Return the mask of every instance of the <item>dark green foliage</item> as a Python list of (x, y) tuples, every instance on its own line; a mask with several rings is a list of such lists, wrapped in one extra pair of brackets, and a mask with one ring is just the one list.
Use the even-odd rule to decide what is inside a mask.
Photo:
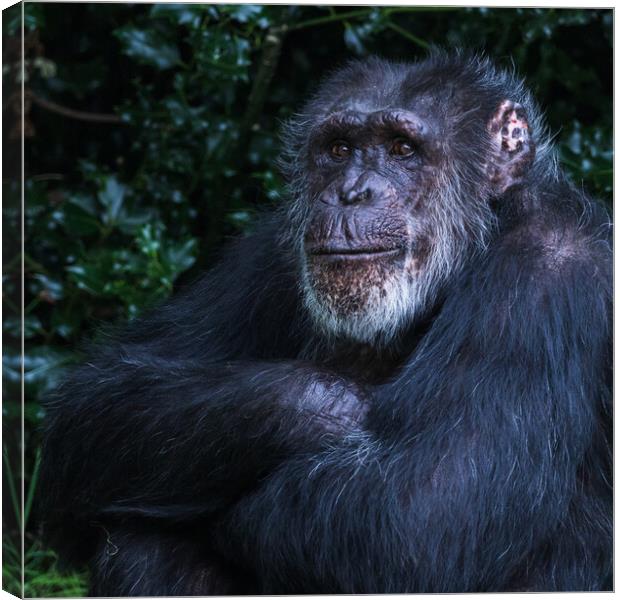
[[(81, 579), (59, 576), (51, 553), (39, 547), (35, 471), (41, 396), (57, 383), (62, 367), (78, 359), (78, 346), (104, 323), (128, 319), (168, 295), (211, 264), (226, 237), (250, 229), (255, 212), (282, 199), (283, 184), (276, 167), (279, 125), (312, 93), (322, 75), (350, 57), (376, 53), (389, 58), (416, 59), (432, 45), (481, 49), (507, 68), (517, 67), (544, 108), (552, 132), (556, 132), (564, 167), (589, 190), (610, 203), (612, 188), (612, 10), (598, 10), (220, 5), (40, 4), (25, 4), (27, 94), (26, 116), (25, 297), (26, 488), (34, 499), (27, 529), (27, 592), (31, 595), (75, 595), (83, 591)], [(7, 438), (12, 468), (19, 473), (17, 437), (20, 414), (20, 234), (19, 137), (5, 124), (4, 245), (4, 423), (18, 429)], [(19, 10), (4, 14), (4, 123), (17, 122)], [(14, 541), (5, 538), (5, 586), (18, 590)], [(6, 521), (14, 532), (20, 520), (17, 514)]]

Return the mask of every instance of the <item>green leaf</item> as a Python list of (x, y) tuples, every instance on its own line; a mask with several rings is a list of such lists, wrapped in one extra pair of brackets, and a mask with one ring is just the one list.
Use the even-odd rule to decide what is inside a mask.
[[(26, 339), (34, 337), (44, 331), (40, 319), (35, 315), (25, 315), (23, 322), (23, 332)], [(3, 330), (7, 333), (16, 338), (21, 338), (22, 324), (21, 318), (8, 317), (4, 319)]]
[(138, 211), (133, 211), (130, 213), (122, 211), (118, 217), (117, 225), (121, 231), (132, 236), (138, 227), (144, 224), (154, 220), (157, 218), (157, 212), (153, 209), (148, 208)]
[(201, 17), (204, 13), (204, 7), (199, 4), (174, 4), (163, 3), (155, 4), (151, 9), (150, 14), (154, 17), (162, 17), (168, 19), (172, 24), (189, 25), (196, 27), (200, 26)]
[(83, 211), (94, 217), (99, 216), (99, 209), (94, 195), (76, 192), (67, 200), (67, 204), (78, 206)]
[(226, 13), (232, 18), (242, 23), (253, 22), (257, 22), (263, 13), (263, 7), (259, 5), (245, 4), (239, 4), (237, 5), (225, 5), (221, 6), (221, 12)]
[(179, 52), (175, 45), (167, 41), (156, 31), (152, 29), (139, 29), (131, 27), (126, 27), (115, 32), (123, 44), (125, 53), (129, 56), (147, 64), (162, 70), (169, 69), (179, 64), (180, 60)]
[(347, 24), (345, 28), (344, 35), (344, 40), (348, 48), (349, 48), (358, 55), (363, 55), (366, 53), (366, 49), (358, 32), (356, 28), (352, 26)]
[(197, 247), (197, 239), (189, 239), (184, 242), (176, 244), (172, 244), (164, 250), (163, 255), (165, 262), (171, 266), (174, 273), (179, 273), (187, 269), (193, 265), (195, 261), (195, 254)]
[(21, 354), (14, 349), (7, 347), (5, 347), (2, 358), (3, 370), (3, 379), (11, 383), (21, 383)]
[(103, 219), (106, 224), (115, 224), (119, 216), (126, 190), (125, 186), (119, 183), (115, 176), (109, 176), (104, 179), (103, 189), (97, 195), (99, 200), (106, 209), (106, 212)]
[(155, 257), (160, 249), (161, 243), (161, 229), (150, 224), (147, 224), (139, 229), (138, 236), (136, 239), (137, 244), (141, 251), (148, 256)]
[(103, 273), (99, 265), (93, 264), (81, 264), (66, 267), (66, 271), (70, 274), (70, 279), (74, 281), (78, 288), (95, 295), (103, 294), (105, 291), (105, 284), (109, 274)]
[(33, 275), (33, 280), (37, 285), (33, 287), (33, 293), (35, 293), (42, 299), (47, 302), (55, 302), (59, 300), (63, 297), (63, 283), (60, 279), (38, 273)]
[(101, 225), (98, 219), (94, 217), (76, 203), (67, 203), (64, 208), (64, 219), (63, 226), (67, 232), (72, 235), (86, 236), (100, 233)]
[(54, 389), (58, 384), (62, 376), (62, 368), (72, 362), (75, 358), (75, 354), (66, 350), (49, 347), (39, 347), (31, 350), (27, 350), (24, 359), (24, 382), (26, 386), (36, 389), (38, 396)]

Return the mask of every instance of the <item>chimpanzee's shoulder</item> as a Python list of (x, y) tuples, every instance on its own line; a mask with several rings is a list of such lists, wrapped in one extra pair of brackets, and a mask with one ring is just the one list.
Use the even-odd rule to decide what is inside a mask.
[(495, 252), (503, 258), (519, 262), (541, 275), (548, 273), (562, 273), (575, 268), (589, 268), (593, 274), (608, 271), (608, 277), (611, 278), (612, 250), (612, 225), (607, 211), (602, 204), (570, 188), (560, 188), (555, 195), (548, 194), (538, 200), (535, 206), (524, 215), (514, 227), (508, 228), (497, 239)]

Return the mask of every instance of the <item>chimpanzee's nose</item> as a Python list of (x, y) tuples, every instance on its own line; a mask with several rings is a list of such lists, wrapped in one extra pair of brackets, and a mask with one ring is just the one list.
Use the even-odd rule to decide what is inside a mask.
[(373, 196), (373, 177), (367, 171), (352, 181), (345, 181), (345, 182), (340, 192), (339, 197), (341, 203), (347, 205), (370, 201)]
[(366, 201), (371, 199), (372, 193), (370, 187), (366, 187), (362, 189), (353, 189), (346, 192), (343, 191), (340, 196), (340, 200), (343, 204), (348, 205)]

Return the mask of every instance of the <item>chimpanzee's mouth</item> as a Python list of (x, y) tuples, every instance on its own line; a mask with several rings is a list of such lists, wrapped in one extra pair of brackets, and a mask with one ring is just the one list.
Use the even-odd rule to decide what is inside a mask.
[(390, 258), (398, 256), (403, 252), (402, 248), (394, 247), (373, 247), (369, 246), (357, 247), (321, 246), (319, 247), (308, 248), (308, 252), (311, 257), (326, 260), (374, 260), (384, 258)]

